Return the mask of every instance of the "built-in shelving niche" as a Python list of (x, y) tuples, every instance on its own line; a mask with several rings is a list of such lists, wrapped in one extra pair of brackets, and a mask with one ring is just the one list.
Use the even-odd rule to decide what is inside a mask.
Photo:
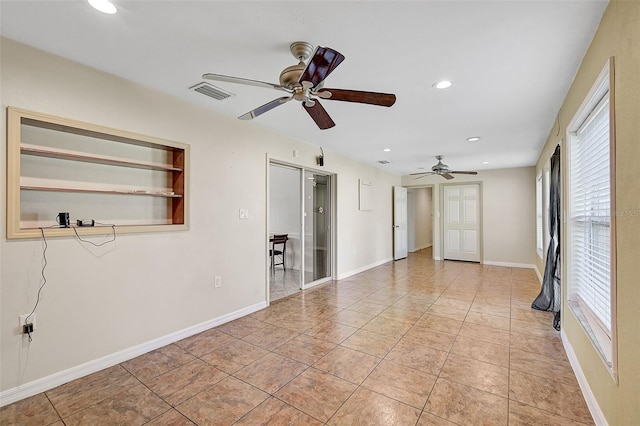
[(188, 228), (189, 145), (9, 107), (7, 111), (7, 238), (30, 238), (42, 235), (39, 228), (47, 228), (47, 235), (57, 236), (72, 235), (73, 229), (59, 227), (57, 223), (58, 212), (69, 212), (72, 226), (79, 219), (92, 219), (97, 222), (95, 227), (82, 227), (82, 234), (105, 233), (105, 226), (116, 225), (119, 233), (183, 230)]

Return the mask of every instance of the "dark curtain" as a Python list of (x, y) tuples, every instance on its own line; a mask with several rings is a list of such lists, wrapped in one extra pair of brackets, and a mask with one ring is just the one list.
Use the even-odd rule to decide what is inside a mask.
[(560, 196), (560, 146), (558, 145), (550, 160), (551, 165), (550, 172), (549, 217), (549, 228), (550, 240), (547, 252), (543, 281), (541, 291), (532, 304), (532, 309), (554, 312), (553, 328), (560, 331), (561, 287), (560, 252), (560, 225), (561, 221)]

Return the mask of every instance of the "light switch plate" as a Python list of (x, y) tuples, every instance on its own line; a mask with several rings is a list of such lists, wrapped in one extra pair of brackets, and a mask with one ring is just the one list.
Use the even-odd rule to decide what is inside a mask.
[(239, 218), (242, 219), (248, 219), (249, 217), (249, 210), (245, 208), (240, 208), (239, 211)]

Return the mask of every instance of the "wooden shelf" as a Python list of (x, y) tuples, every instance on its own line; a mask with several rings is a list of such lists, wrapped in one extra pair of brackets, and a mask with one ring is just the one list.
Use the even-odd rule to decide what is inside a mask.
[(143, 162), (114, 157), (89, 154), (67, 150), (50, 148), (36, 145), (26, 144), (21, 144), (20, 149), (21, 154), (40, 156), (50, 158), (54, 158), (93, 163), (117, 166), (138, 168), (152, 170), (177, 172), (181, 172), (182, 168), (175, 167), (171, 165)]
[[(69, 212), (72, 218), (92, 218), (104, 223), (118, 223), (118, 233), (171, 231), (188, 229), (189, 145), (34, 112), (8, 107), (7, 113), (7, 239), (40, 237), (39, 223), (44, 226), (54, 220), (58, 212)], [(46, 231), (54, 236), (72, 236), (74, 231), (70, 227)], [(96, 228), (82, 228), (86, 232), (97, 232)], [(134, 197), (119, 198), (112, 195), (125, 195)], [(162, 199), (167, 201), (154, 201), (149, 198)]]
[(94, 189), (88, 188), (58, 187), (36, 186), (23, 185), (19, 188), (22, 190), (43, 191), (62, 192), (94, 193), (101, 194), (135, 195), (138, 196), (149, 196), (169, 198), (182, 198), (182, 195), (178, 194), (172, 194), (167, 191), (168, 193), (157, 192), (137, 191), (115, 190)]

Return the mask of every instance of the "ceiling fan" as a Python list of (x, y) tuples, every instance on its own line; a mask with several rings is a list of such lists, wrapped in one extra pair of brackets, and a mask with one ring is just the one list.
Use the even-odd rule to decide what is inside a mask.
[(291, 100), (299, 101), (320, 129), (327, 129), (336, 125), (317, 99), (333, 100), (360, 103), (390, 107), (395, 103), (396, 98), (394, 94), (338, 89), (323, 88), (324, 79), (346, 58), (341, 54), (331, 48), (319, 46), (314, 50), (311, 44), (299, 41), (291, 44), (290, 49), (294, 57), (300, 62), (296, 65), (289, 66), (281, 72), (278, 84), (210, 73), (204, 74), (203, 79), (270, 88), (286, 92), (290, 95), (273, 100), (237, 118), (244, 120), (249, 120), (259, 116)]
[(443, 177), (448, 180), (455, 178), (451, 174), (460, 174), (477, 175), (477, 171), (451, 171), (448, 166), (442, 163), (443, 155), (438, 155), (434, 157), (438, 160), (438, 163), (431, 168), (431, 172), (414, 173), (410, 175), (421, 175), (415, 179), (419, 179), (429, 175), (439, 175)]

